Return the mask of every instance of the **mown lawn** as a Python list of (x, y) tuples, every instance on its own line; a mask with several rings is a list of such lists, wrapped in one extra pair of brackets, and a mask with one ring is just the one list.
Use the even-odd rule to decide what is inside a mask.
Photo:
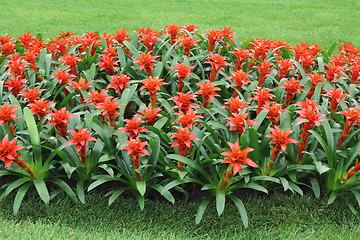
[(358, 239), (360, 232), (360, 218), (352, 214), (345, 204), (340, 201), (328, 206), (325, 199), (316, 199), (311, 195), (301, 198), (297, 196), (288, 196), (276, 194), (268, 197), (252, 197), (245, 201), (245, 206), (248, 212), (250, 224), (249, 229), (244, 229), (235, 206), (229, 206), (225, 208), (225, 213), (219, 218), (216, 213), (214, 204), (210, 205), (200, 225), (194, 225), (195, 214), (199, 203), (178, 203), (174, 205), (156, 202), (150, 200), (146, 202), (147, 206), (143, 212), (139, 209), (135, 200), (129, 199), (117, 200), (111, 207), (107, 207), (107, 199), (93, 193), (85, 205), (79, 203), (75, 204), (63, 195), (53, 201), (47, 208), (38, 198), (27, 199), (24, 203), (18, 216), (12, 216), (12, 198), (6, 199), (0, 205), (0, 235), (2, 239), (155, 239), (306, 239)]
[(35, 33), (40, 32), (45, 37), (52, 37), (64, 30), (72, 31), (81, 34), (91, 31), (114, 33), (117, 29), (127, 28), (131, 30), (142, 27), (150, 27), (159, 31), (162, 27), (176, 22), (180, 25), (191, 24), (197, 25), (201, 32), (225, 26), (232, 27), (242, 40), (252, 37), (284, 40), (291, 44), (295, 44), (301, 41), (315, 42), (327, 48), (335, 41), (350, 42), (359, 47), (360, 34), (359, 15), (360, 5), (358, 0), (324, 0), (320, 1), (306, 0), (301, 1), (295, 0), (276, 0), (256, 1), (234, 0), (214, 0), (210, 1), (194, 0), (173, 1), (163, 0), (80, 0), (46, 1), (32, 0), (25, 1), (17, 0), (10, 1), (0, 0), (1, 13), (0, 30), (0, 35), (7, 34), (14, 36), (27, 32)]

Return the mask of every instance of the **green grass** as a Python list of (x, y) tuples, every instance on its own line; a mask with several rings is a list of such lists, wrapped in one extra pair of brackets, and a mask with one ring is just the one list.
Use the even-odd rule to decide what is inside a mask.
[(147, 201), (145, 211), (140, 211), (136, 202), (131, 199), (124, 199), (118, 200), (110, 207), (106, 207), (107, 199), (95, 194), (88, 198), (87, 205), (75, 204), (64, 196), (56, 199), (47, 207), (36, 198), (27, 199), (16, 217), (11, 214), (11, 197), (0, 203), (0, 237), (7, 239), (358, 239), (360, 232), (360, 218), (352, 214), (345, 204), (338, 202), (332, 205), (328, 206), (325, 199), (316, 199), (312, 196), (306, 196), (302, 198), (295, 196), (273, 195), (263, 198), (252, 197), (245, 202), (249, 217), (250, 225), (248, 229), (244, 229), (235, 206), (230, 205), (225, 208), (225, 213), (218, 219), (213, 203), (206, 212), (202, 221), (199, 225), (193, 224), (198, 203), (177, 203), (173, 205), (151, 201)]
[(360, 6), (358, 0), (323, 0), (319, 1), (307, 0), (269, 0), (257, 1), (235, 0), (216, 0), (212, 1), (192, 0), (175, 1), (161, 0), (79, 0), (75, 1), (71, 0), (56, 1), (46, 0), (30, 0), (26, 1), (18, 0), (8, 1), (0, 0), (2, 20), (0, 22), (0, 35), (7, 33), (14, 36), (27, 32), (35, 33), (40, 32), (45, 37), (54, 37), (63, 30), (67, 30), (82, 34), (88, 31), (95, 31), (113, 33), (118, 29), (127, 28), (131, 30), (142, 27), (150, 27), (158, 30), (169, 24), (176, 23), (180, 25), (191, 24), (197, 25), (202, 32), (207, 30), (225, 26), (232, 27), (241, 39), (246, 39), (252, 37), (284, 40), (291, 44), (295, 44), (301, 41), (315, 42), (327, 48), (335, 41), (350, 42), (359, 47), (360, 33), (359, 16)]

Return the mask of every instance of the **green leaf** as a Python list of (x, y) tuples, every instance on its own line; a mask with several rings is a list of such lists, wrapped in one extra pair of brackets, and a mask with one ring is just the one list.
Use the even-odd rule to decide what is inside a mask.
[(123, 43), (131, 52), (134, 56), (134, 58), (138, 57), (142, 57), (141, 56), (138, 49), (136, 49), (134, 45), (131, 43), (127, 41), (124, 41)]
[(21, 187), (18, 191), (14, 200), (13, 209), (14, 216), (15, 214), (16, 216), (18, 212), (23, 199), (26, 193), (31, 185), (31, 183), (29, 182)]
[(32, 147), (33, 149), (35, 161), (36, 166), (39, 167), (42, 165), (42, 158), (41, 147), (38, 146), (41, 144), (38, 130), (34, 117), (32, 113), (28, 107), (23, 108), (24, 116), (28, 129), (30, 137), (31, 142), (33, 145)]
[(235, 205), (237, 207), (241, 217), (241, 219), (245, 228), (249, 227), (248, 226), (248, 218), (247, 213), (245, 207), (243, 203), (238, 197), (231, 195), (228, 196), (231, 198)]
[(144, 196), (142, 196), (138, 195), (137, 197), (139, 206), (142, 212), (144, 209), (144, 199), (145, 201)]
[(225, 200), (226, 200), (225, 196), (225, 192), (223, 191), (217, 190), (216, 193), (216, 207), (218, 215), (219, 217), (222, 214), (225, 206)]
[(108, 203), (109, 207), (123, 192), (124, 192), (129, 189), (127, 188), (120, 188), (122, 189), (115, 190), (113, 194), (110, 197)]
[(195, 224), (199, 224), (208, 205), (211, 199), (211, 196), (206, 197), (202, 202), (201, 202), (197, 211), (196, 217), (195, 220)]
[(333, 203), (337, 196), (337, 192), (333, 191), (332, 191), (329, 197), (327, 204), (329, 205)]
[(359, 206), (360, 208), (360, 193), (357, 191), (350, 189), (351, 193), (352, 192), (356, 199)]
[(76, 189), (78, 197), (81, 203), (85, 204), (86, 203), (85, 199), (84, 186), (84, 182), (81, 180), (77, 182)]
[(316, 198), (319, 198), (320, 196), (320, 187), (318, 182), (316, 178), (310, 178), (310, 182), (312, 187), (313, 192)]
[(146, 182), (142, 181), (136, 181), (136, 185), (139, 192), (141, 196), (144, 196), (146, 191)]
[(43, 179), (35, 179), (37, 180), (33, 180), (35, 187), (40, 197), (46, 205), (47, 204), (48, 204), (50, 200), (49, 195), (49, 193), (45, 183)]
[(284, 178), (283, 177), (279, 177), (279, 178), (284, 189), (284, 193), (285, 192), (289, 189), (290, 185), (289, 187), (289, 182)]
[(25, 178), (21, 178), (14, 181), (10, 183), (6, 189), (5, 193), (5, 197), (6, 196), (10, 193), (15, 189), (27, 182), (28, 182), (32, 179), (26, 177)]
[(52, 182), (53, 182), (59, 186), (74, 202), (77, 202), (77, 200), (76, 196), (74, 192), (67, 183), (60, 179), (53, 179)]

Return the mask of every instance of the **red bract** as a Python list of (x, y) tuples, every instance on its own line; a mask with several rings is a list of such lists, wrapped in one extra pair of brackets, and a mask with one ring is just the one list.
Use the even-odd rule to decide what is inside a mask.
[[(224, 106), (219, 107), (221, 108), (225, 108), (230, 110), (230, 113), (238, 113), (243, 109), (249, 108), (250, 107), (245, 105), (251, 104), (249, 102), (245, 102), (240, 99), (239, 96), (234, 97), (236, 98), (227, 99), (227, 101)], [(227, 104), (230, 106), (225, 106)]]
[[(92, 104), (96, 106), (101, 103), (102, 103), (111, 99), (113, 97), (105, 95), (108, 92), (104, 89), (103, 88), (100, 92), (94, 89), (92, 89), (90, 93), (89, 91), (89, 98), (85, 99), (85, 102), (88, 102), (87, 104), (88, 105)], [(89, 102), (87, 101), (91, 101)]]
[(286, 108), (290, 103), (292, 99), (296, 93), (301, 93), (301, 91), (304, 91), (301, 87), (305, 86), (299, 82), (299, 81), (292, 77), (290, 80), (285, 79), (285, 84), (280, 87), (281, 88), (285, 88), (286, 92), (285, 102), (284, 108)]
[(174, 69), (177, 74), (179, 82), (178, 88), (178, 92), (181, 92), (183, 88), (185, 80), (187, 77), (192, 75), (193, 74), (189, 71), (191, 70), (195, 67), (193, 66), (186, 66), (186, 64), (185, 62), (181, 64), (178, 63), (177, 62), (175, 67), (170, 67), (173, 69)]
[(226, 57), (219, 54), (215, 54), (211, 52), (210, 53), (210, 57), (206, 58), (210, 61), (206, 61), (205, 63), (209, 63), (210, 64), (212, 68), (209, 78), (210, 82), (213, 82), (215, 79), (218, 72), (223, 69), (224, 66), (231, 66), (231, 64), (225, 61), (226, 59)]
[(224, 159), (221, 163), (230, 163), (232, 170), (233, 175), (234, 175), (239, 172), (241, 173), (242, 171), (242, 165), (247, 165), (253, 167), (258, 168), (258, 165), (249, 158), (247, 157), (248, 153), (254, 150), (254, 149), (248, 147), (242, 150), (241, 149), (239, 144), (237, 141), (235, 144), (228, 142), (229, 145), (231, 149), (231, 151), (226, 151), (221, 154), (221, 155), (229, 157)]
[(331, 101), (330, 102), (330, 112), (336, 111), (336, 110), (340, 105), (340, 103), (341, 99), (347, 96), (350, 96), (347, 94), (343, 94), (341, 88), (336, 88), (338, 89), (331, 88), (331, 90), (325, 94), (322, 95), (325, 96), (330, 97)]
[(196, 124), (200, 123), (194, 120), (202, 118), (204, 117), (200, 115), (196, 115), (196, 112), (190, 109), (185, 113), (181, 112), (177, 113), (174, 114), (180, 116), (180, 118), (176, 121), (174, 122), (181, 124), (183, 128), (187, 127), (191, 130), (194, 124)]
[[(5, 102), (1, 108), (0, 106), (0, 127), (2, 124), (6, 124), (11, 120), (13, 120), (20, 117), (21, 116), (17, 116), (15, 113), (16, 110), (20, 109), (20, 108), (14, 105), (10, 105), (9, 107), (7, 102)], [(9, 126), (10, 130), (13, 135), (15, 134), (14, 127), (13, 123), (10, 123)]]
[(68, 55), (62, 57), (60, 63), (62, 63), (70, 67), (71, 72), (77, 79), (77, 72), (76, 67), (79, 62), (83, 62), (82, 61), (81, 59), (77, 57), (77, 54), (73, 55), (68, 54)]
[(208, 37), (209, 47), (209, 51), (213, 51), (215, 47), (215, 43), (220, 40), (221, 40), (221, 32), (218, 30), (209, 30), (206, 34)]
[[(232, 117), (225, 118), (230, 121), (225, 125), (234, 125), (230, 127), (230, 131), (237, 131), (239, 139), (240, 142), (240, 140), (241, 134), (244, 133), (245, 129), (245, 126), (258, 125), (260, 125), (259, 123), (253, 120), (246, 120), (248, 113), (232, 113)], [(246, 123), (246, 125), (245, 125), (245, 121)]]
[(131, 155), (132, 157), (133, 164), (135, 176), (136, 176), (138, 180), (141, 180), (141, 175), (135, 170), (139, 168), (140, 164), (140, 159), (142, 155), (142, 154), (147, 155), (149, 155), (149, 153), (144, 147), (149, 144), (145, 143), (147, 142), (141, 142), (139, 138), (137, 136), (136, 139), (130, 139), (129, 141), (125, 141), (125, 142), (127, 145), (123, 147), (122, 147), (118, 150), (126, 150), (128, 151), (128, 155)]
[(29, 106), (32, 113), (37, 116), (38, 119), (41, 120), (48, 114), (50, 110), (49, 107), (56, 104), (55, 103), (55, 102), (48, 101), (43, 98), (42, 98), (38, 100), (34, 100), (34, 102), (33, 103), (29, 103)]
[(336, 66), (329, 64), (325, 64), (325, 66), (329, 69), (323, 69), (322, 71), (326, 73), (327, 81), (331, 83), (337, 81), (339, 76), (345, 76), (344, 73), (341, 72), (344, 71), (342, 67), (338, 66)]
[(251, 52), (250, 51), (246, 49), (236, 48), (236, 50), (231, 52), (232, 54), (236, 56), (237, 60), (236, 62), (235, 69), (237, 71), (241, 69), (244, 62), (248, 60), (251, 60), (252, 56)]
[(234, 31), (229, 27), (225, 27), (224, 25), (224, 28), (219, 27), (221, 31), (220, 32), (221, 37), (225, 42), (226, 38), (230, 43), (234, 43), (233, 36), (234, 38)]
[(117, 93), (121, 93), (125, 90), (130, 79), (130, 77), (126, 75), (122, 74), (122, 72), (120, 72), (119, 75), (113, 75), (110, 80), (110, 83), (108, 84), (106, 89), (112, 88), (116, 90), (114, 91)]
[[(360, 169), (360, 164), (357, 160), (356, 163), (354, 167), (352, 167), (348, 170), (346, 176), (347, 174), (346, 178), (342, 177), (341, 180), (341, 181), (345, 182), (353, 177)], [(360, 152), (357, 153), (360, 154)]]
[(87, 90), (90, 86), (93, 81), (93, 80), (90, 81), (86, 83), (86, 80), (85, 79), (81, 77), (79, 80), (79, 82), (73, 81), (69, 83), (70, 86), (80, 94), (80, 98), (83, 103), (84, 101), (80, 88), (81, 88), (86, 91), (87, 91)]
[(108, 99), (103, 102), (96, 105), (97, 110), (98, 109), (102, 109), (102, 115), (103, 117), (107, 116), (108, 122), (109, 120), (110, 125), (116, 128), (116, 119), (119, 115), (120, 114), (118, 110), (122, 104), (115, 102), (119, 99), (117, 98), (111, 99), (113, 100)]
[(251, 92), (256, 95), (255, 96), (250, 98), (248, 98), (254, 100), (258, 102), (257, 114), (259, 114), (259, 113), (264, 105), (270, 101), (270, 99), (274, 98), (276, 96), (272, 94), (270, 94), (271, 90), (272, 89), (267, 89), (264, 87), (261, 89), (255, 89), (255, 92)]
[(17, 98), (22, 90), (25, 86), (25, 81), (26, 83), (27, 79), (23, 79), (22, 76), (18, 75), (13, 78), (11, 77), (8, 78), (8, 81), (5, 82), (4, 85), (8, 90), (10, 92)]
[(183, 29), (193, 34), (198, 32), (197, 31), (197, 29), (199, 28), (194, 25), (184, 25), (186, 26), (182, 27)]
[(271, 69), (272, 63), (270, 63), (265, 60), (264, 61), (259, 63), (261, 65), (259, 66), (255, 66), (255, 68), (257, 68), (259, 73), (258, 80), (258, 86), (261, 87), (265, 78), (269, 75), (271, 70), (275, 70), (276, 69), (272, 68)]
[(202, 106), (205, 107), (207, 107), (210, 102), (210, 100), (213, 100), (215, 96), (221, 96), (218, 94), (214, 92), (217, 91), (222, 90), (213, 84), (208, 80), (204, 83), (196, 83), (196, 85), (200, 87), (200, 90), (196, 91), (195, 94), (201, 94), (203, 98), (203, 102)]
[[(256, 60), (260, 59), (264, 62), (269, 51), (272, 44), (273, 43), (269, 40), (265, 39), (255, 39), (253, 43), (250, 46), (250, 48), (254, 50), (254, 55), (253, 59)], [(252, 67), (252, 63), (248, 66), (251, 68)]]
[(138, 111), (138, 113), (134, 116), (142, 116), (146, 124), (152, 126), (156, 121), (158, 117), (162, 117), (162, 115), (158, 113), (163, 110), (161, 108), (157, 108), (153, 109), (150, 105), (150, 107), (144, 107), (144, 110), (142, 111)]
[(36, 58), (38, 54), (33, 51), (28, 51), (24, 53), (24, 60), (29, 64), (30, 68), (32, 68), (36, 73), (38, 70), (36, 65), (35, 58)]
[[(246, 74), (241, 68), (240, 70), (232, 72), (231, 71), (232, 76), (231, 76), (226, 79), (233, 79), (234, 81), (233, 83), (235, 88), (239, 91), (243, 88), (246, 83), (250, 83), (252, 81), (246, 78), (252, 78), (252, 75)], [(233, 96), (237, 96), (237, 92), (235, 90)]]
[(279, 117), (281, 112), (289, 112), (286, 110), (282, 109), (282, 105), (275, 102), (267, 102), (263, 107), (262, 109), (264, 110), (268, 110), (267, 117), (271, 122), (272, 127), (276, 127), (278, 124), (280, 120), (280, 118)]
[(73, 114), (69, 114), (69, 110), (68, 112), (65, 107), (64, 107), (59, 110), (58, 110), (54, 108), (53, 110), (54, 112), (48, 115), (49, 117), (54, 119), (49, 122), (49, 125), (55, 125), (57, 128), (60, 135), (65, 138), (67, 135), (67, 131), (66, 127), (69, 122), (68, 118), (74, 117), (77, 116)]
[(356, 106), (353, 108), (349, 108), (345, 107), (346, 111), (339, 111), (338, 114), (341, 114), (345, 116), (345, 121), (342, 135), (341, 136), (338, 144), (338, 148), (341, 149), (343, 143), (348, 136), (349, 132), (350, 134), (351, 127), (356, 125), (360, 125), (360, 111)]
[(69, 74), (70, 69), (64, 70), (59, 68), (57, 71), (57, 73), (53, 75), (52, 76), (57, 78), (59, 83), (63, 85), (65, 85), (69, 83), (71, 79), (76, 78), (76, 76), (72, 74)]
[(175, 44), (176, 40), (177, 40), (177, 36), (180, 32), (181, 28), (178, 26), (179, 25), (175, 23), (167, 26), (165, 26), (164, 32), (169, 34), (170, 36), (170, 41), (171, 45)]
[(280, 65), (276, 68), (278, 68), (278, 74), (279, 72), (278, 78), (279, 82), (282, 78), (286, 78), (288, 72), (292, 70), (293, 70), (293, 62), (289, 59), (282, 59), (274, 61), (276, 62)]
[(29, 103), (32, 103), (39, 98), (39, 94), (44, 91), (45, 91), (45, 89), (41, 89), (37, 90), (37, 87), (33, 88), (27, 87), (27, 91), (21, 91), (20, 95), (23, 96), (25, 101)]
[(168, 99), (175, 101), (176, 106), (172, 107), (173, 109), (178, 108), (180, 112), (186, 113), (190, 108), (195, 108), (193, 109), (200, 107), (195, 104), (189, 101), (194, 100), (196, 100), (196, 95), (190, 93), (192, 92), (188, 91), (187, 93), (177, 92), (178, 95), (170, 98)]
[(349, 69), (350, 73), (351, 80), (351, 84), (355, 84), (359, 82), (358, 81), (360, 77), (360, 61), (359, 59), (355, 59), (350, 65)]
[(150, 77), (152, 75), (152, 71), (153, 67), (154, 67), (152, 63), (156, 63), (155, 57), (156, 58), (159, 56), (151, 56), (151, 52), (146, 53), (142, 52), (139, 53), (141, 53), (141, 57), (139, 57), (135, 58), (133, 62), (135, 63), (139, 63), (141, 65), (138, 67), (140, 71), (143, 69), (145, 69), (146, 74)]
[(101, 67), (100, 70), (106, 70), (108, 75), (113, 75), (114, 71), (114, 67), (118, 67), (117, 60), (113, 57), (109, 55), (101, 55), (100, 58), (100, 63), (99, 61), (96, 65), (100, 66)]
[(145, 89), (147, 89), (150, 96), (150, 102), (151, 104), (155, 109), (156, 105), (156, 92), (160, 90), (160, 86), (167, 85), (168, 83), (163, 82), (163, 79), (160, 79), (157, 77), (152, 78), (154, 77), (149, 76), (148, 79), (143, 80), (139, 81), (144, 84), (140, 89), (140, 90)]
[(147, 49), (147, 51), (152, 51), (155, 43), (161, 39), (158, 36), (158, 32), (152, 30), (148, 32), (138, 41), (142, 42), (146, 45)]
[[(171, 143), (171, 147), (178, 147), (179, 151), (178, 152), (179, 155), (187, 157), (187, 152), (191, 153), (191, 149), (192, 145), (191, 141), (196, 141), (200, 140), (198, 138), (193, 136), (193, 135), (197, 135), (195, 133), (190, 131), (187, 127), (185, 128), (175, 127), (178, 132), (176, 133), (172, 133), (171, 136), (172, 139), (177, 139), (177, 140)], [(181, 162), (178, 162), (178, 170), (182, 170), (183, 165), (185, 164)]]
[(113, 37), (115, 41), (116, 40), (119, 44), (119, 45), (123, 46), (123, 42), (125, 41), (129, 41), (130, 39), (130, 35), (128, 33), (129, 30), (125, 29), (120, 29), (122, 30), (117, 30)]
[(98, 140), (91, 136), (92, 134), (91, 132), (85, 129), (80, 129), (76, 132), (75, 130), (69, 130), (73, 138), (69, 140), (68, 141), (66, 145), (67, 146), (71, 144), (75, 144), (76, 146), (76, 148), (80, 155), (81, 163), (85, 163), (87, 154), (86, 152), (86, 148), (90, 146), (86, 145), (86, 143), (90, 141), (96, 141)]
[(306, 97), (310, 99), (311, 99), (314, 93), (315, 89), (315, 88), (319, 82), (322, 82), (327, 80), (322, 76), (324, 75), (320, 74), (316, 73), (318, 72), (314, 72), (313, 75), (308, 74), (307, 76), (309, 76), (312, 83), (312, 85)]
[(134, 138), (138, 137), (141, 132), (150, 132), (150, 131), (143, 127), (140, 127), (140, 124), (144, 123), (144, 121), (140, 119), (136, 118), (136, 116), (135, 116), (131, 119), (124, 119), (124, 121), (126, 124), (119, 132), (119, 133), (123, 132), (127, 132), (127, 133), (130, 138)]
[(192, 47), (197, 46), (196, 41), (197, 43), (197, 40), (192, 38), (191, 37), (187, 35), (184, 35), (180, 37), (180, 43), (183, 47), (183, 53), (185, 56), (189, 56)]

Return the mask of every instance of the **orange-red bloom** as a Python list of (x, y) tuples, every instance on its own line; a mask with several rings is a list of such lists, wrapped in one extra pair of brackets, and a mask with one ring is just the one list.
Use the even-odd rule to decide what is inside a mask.
[(191, 37), (187, 35), (184, 35), (180, 37), (180, 43), (183, 47), (183, 53), (185, 56), (189, 56), (192, 47), (197, 46), (197, 40), (192, 38)]
[(127, 132), (127, 133), (130, 138), (134, 138), (138, 137), (141, 132), (150, 132), (150, 131), (143, 127), (140, 127), (140, 124), (144, 123), (144, 121), (140, 119), (136, 118), (136, 116), (135, 116), (131, 119), (124, 119), (124, 122), (126, 122), (126, 125), (118, 132)]
[(258, 168), (258, 165), (249, 158), (247, 156), (249, 152), (253, 151), (253, 149), (248, 147), (242, 150), (241, 151), (240, 146), (238, 142), (234, 144), (229, 142), (228, 143), (231, 149), (231, 151), (226, 151), (221, 154), (221, 155), (229, 157), (224, 159), (221, 163), (230, 163), (232, 170), (233, 175), (234, 175), (239, 172), (241, 173), (242, 171), (242, 165), (247, 165), (253, 167)]
[(187, 127), (191, 130), (194, 124), (196, 124), (200, 123), (194, 120), (202, 118), (204, 117), (200, 115), (196, 115), (196, 112), (191, 109), (189, 109), (186, 113), (180, 112), (174, 114), (180, 116), (180, 118), (176, 121), (174, 123), (176, 122), (182, 125), (183, 128)]
[(276, 69), (272, 68), (271, 69), (272, 63), (268, 62), (265, 59), (264, 61), (259, 63), (261, 65), (259, 66), (255, 66), (255, 68), (257, 68), (259, 73), (258, 78), (258, 86), (261, 87), (265, 78), (272, 72), (269, 71), (274, 70)]
[(186, 66), (186, 64), (184, 61), (182, 64), (176, 63), (176, 66), (174, 67), (170, 67), (174, 69), (178, 76), (179, 83), (178, 88), (178, 92), (181, 92), (183, 88), (185, 80), (187, 77), (192, 75), (193, 74), (189, 71), (191, 70), (195, 67), (193, 66)]
[(312, 83), (312, 85), (306, 97), (310, 99), (311, 99), (314, 93), (315, 89), (315, 88), (319, 82), (322, 82), (327, 80), (322, 76), (324, 75), (320, 74), (316, 73), (318, 72), (314, 72), (313, 75), (308, 74), (307, 76), (309, 76)]
[(111, 99), (113, 100), (108, 99), (103, 102), (96, 105), (97, 110), (98, 109), (102, 109), (102, 115), (103, 117), (107, 116), (108, 122), (109, 120), (110, 125), (116, 128), (116, 119), (119, 115), (120, 114), (118, 110), (122, 104), (115, 102), (119, 99), (117, 98)]
[(275, 102), (267, 102), (263, 107), (262, 109), (267, 110), (268, 110), (267, 118), (271, 121), (273, 127), (277, 126), (280, 120), (280, 118), (279, 117), (281, 112), (288, 112), (288, 111), (281, 108), (282, 106), (282, 105)]
[(298, 81), (300, 80), (296, 80), (293, 76), (290, 80), (285, 79), (285, 84), (280, 87), (281, 88), (285, 88), (286, 90), (285, 104), (284, 107), (285, 108), (289, 105), (293, 97), (296, 93), (301, 93), (301, 91), (304, 91), (301, 87), (305, 86)]
[(208, 80), (204, 83), (196, 83), (196, 85), (200, 87), (200, 90), (196, 91), (195, 94), (201, 94), (203, 98), (203, 102), (202, 106), (205, 107), (207, 107), (210, 102), (210, 100), (213, 100), (215, 96), (221, 96), (218, 94), (214, 92), (217, 91), (221, 90), (220, 88), (216, 87), (214, 87), (216, 86), (209, 81), (211, 80)]
[(57, 127), (58, 131), (62, 137), (66, 137), (67, 135), (67, 131), (66, 127), (69, 122), (68, 118), (74, 117), (77, 116), (73, 114), (69, 114), (69, 110), (68, 112), (65, 107), (64, 107), (59, 110), (58, 110), (54, 108), (53, 111), (55, 112), (48, 114), (49, 117), (54, 119), (49, 122), (49, 125), (54, 125)]
[(178, 95), (170, 98), (168, 99), (175, 101), (176, 106), (172, 107), (173, 109), (178, 108), (180, 112), (186, 113), (189, 109), (194, 108), (194, 109), (200, 107), (195, 104), (189, 101), (194, 100), (196, 100), (196, 95), (190, 93), (192, 92), (188, 91), (187, 93), (178, 92)]
[(152, 126), (156, 121), (158, 117), (162, 117), (162, 115), (158, 113), (163, 110), (160, 107), (158, 108), (153, 109), (150, 105), (149, 107), (144, 107), (144, 110), (142, 111), (138, 111), (138, 113), (134, 116), (142, 116), (143, 119), (147, 125)]
[(234, 125), (230, 127), (230, 131), (236, 131), (238, 132), (239, 142), (240, 140), (241, 134), (244, 133), (245, 129), (245, 121), (247, 125), (248, 126), (255, 125), (259, 125), (259, 123), (253, 120), (248, 119), (247, 121), (246, 119), (249, 113), (232, 113), (232, 117), (225, 118), (230, 121), (225, 125), (232, 125), (232, 124)]
[(349, 132), (350, 134), (351, 127), (356, 125), (360, 125), (360, 109), (357, 109), (356, 105), (354, 108), (349, 108), (345, 107), (346, 111), (339, 111), (338, 114), (340, 114), (344, 115), (346, 119), (345, 120), (343, 132), (341, 136), (338, 144), (338, 148), (341, 149), (343, 143), (348, 136)]
[(347, 94), (343, 94), (341, 88), (335, 88), (337, 89), (331, 88), (331, 90), (325, 94), (322, 95), (325, 96), (330, 97), (331, 101), (330, 102), (330, 112), (336, 111), (336, 110), (340, 105), (340, 103), (341, 99), (347, 96), (350, 96)]
[(116, 90), (114, 91), (117, 93), (121, 93), (125, 90), (130, 79), (130, 77), (126, 75), (122, 74), (122, 72), (120, 72), (119, 75), (113, 75), (110, 80), (110, 83), (108, 84), (106, 89), (112, 88)]
[(257, 110), (257, 114), (259, 114), (259, 113), (265, 104), (269, 102), (270, 100), (271, 99), (275, 97), (275, 95), (271, 94), (270, 95), (271, 89), (267, 89), (264, 87), (261, 89), (255, 89), (255, 91), (251, 93), (255, 94), (255, 96), (250, 98), (248, 98), (254, 100), (258, 102), (257, 104), (258, 106)]
[(224, 60), (226, 60), (226, 56), (222, 56), (219, 54), (215, 54), (211, 52), (210, 53), (210, 57), (206, 58), (209, 60), (204, 63), (208, 63), (210, 64), (212, 68), (209, 78), (210, 82), (213, 82), (215, 79), (218, 72), (223, 69), (224, 66), (230, 66), (232, 65)]
[(45, 100), (44, 98), (40, 98), (39, 100), (34, 100), (34, 102), (33, 103), (29, 103), (30, 110), (33, 114), (37, 116), (39, 120), (41, 120), (48, 114), (50, 110), (49, 107), (56, 104), (55, 103), (55, 102)]
[(154, 60), (159, 56), (151, 56), (151, 52), (146, 53), (142, 52), (139, 53), (141, 53), (141, 57), (139, 57), (135, 58), (133, 62), (135, 63), (139, 63), (141, 65), (138, 67), (140, 71), (144, 69), (146, 73), (149, 77), (152, 76), (152, 71), (153, 67), (154, 67), (152, 63), (156, 63), (158, 61)]
[(145, 89), (147, 89), (150, 96), (150, 100), (151, 104), (155, 109), (156, 106), (156, 92), (160, 90), (160, 86), (166, 85), (169, 83), (163, 82), (163, 79), (160, 79), (157, 77), (152, 78), (154, 77), (149, 76), (148, 79), (143, 80), (139, 81), (144, 84), (140, 89), (140, 90)]
[[(20, 117), (15, 114), (16, 109), (17, 110), (21, 108), (16, 106), (17, 105), (10, 105), (9, 107), (7, 102), (5, 102), (1, 108), (0, 106), (0, 125), (5, 124), (7, 124), (9, 121)], [(10, 130), (13, 135), (15, 134), (14, 127), (13, 123), (10, 123), (9, 126)]]
[[(248, 104), (250, 104), (249, 102), (245, 102), (240, 99), (239, 96), (234, 97), (236, 98), (227, 99), (227, 101), (224, 106), (219, 107), (221, 108), (225, 108), (230, 110), (230, 113), (238, 113), (243, 109), (249, 108)], [(225, 106), (228, 104), (230, 106)]]
[(13, 78), (11, 77), (8, 78), (8, 81), (5, 82), (4, 85), (8, 90), (10, 92), (17, 98), (20, 93), (25, 86), (25, 81), (27, 81), (27, 80), (22, 78), (22, 76), (18, 75)]
[(81, 163), (85, 163), (87, 154), (86, 152), (86, 148), (90, 146), (86, 145), (86, 143), (89, 141), (97, 141), (97, 139), (91, 136), (92, 134), (91, 132), (85, 129), (80, 129), (76, 132), (75, 130), (69, 130), (73, 138), (69, 140), (68, 141), (66, 145), (67, 146), (71, 144), (75, 144), (76, 146), (77, 151), (80, 153)]
[(275, 140), (271, 140), (270, 143), (274, 144), (274, 147), (272, 147), (272, 159), (274, 162), (277, 158), (279, 154), (280, 150), (285, 151), (286, 149), (287, 144), (295, 143), (299, 142), (296, 140), (288, 137), (293, 131), (289, 129), (282, 131), (281, 130), (278, 126), (275, 126), (275, 128), (270, 128), (268, 129), (272, 132), (264, 137), (270, 138), (272, 138)]
[(236, 56), (237, 60), (235, 67), (236, 72), (237, 71), (241, 69), (244, 62), (248, 60), (251, 60), (252, 56), (251, 52), (250, 51), (246, 49), (236, 48), (236, 50), (231, 52), (232, 54)]
[[(252, 81), (247, 78), (251, 78), (253, 76), (248, 74), (246, 74), (241, 68), (240, 70), (232, 72), (231, 71), (232, 76), (231, 76), (226, 79), (233, 79), (234, 81), (233, 83), (235, 88), (239, 91), (243, 88), (246, 83), (250, 83)], [(235, 90), (233, 96), (237, 96), (237, 92)]]

